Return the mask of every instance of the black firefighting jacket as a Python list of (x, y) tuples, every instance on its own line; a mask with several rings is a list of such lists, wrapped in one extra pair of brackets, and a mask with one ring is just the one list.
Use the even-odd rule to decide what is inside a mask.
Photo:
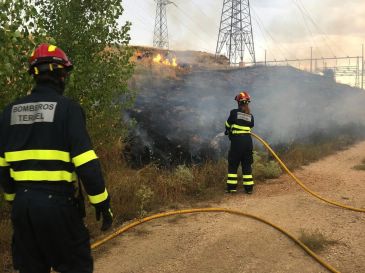
[(226, 131), (228, 131), (231, 136), (236, 136), (245, 134), (249, 134), (254, 126), (254, 116), (251, 114), (247, 114), (238, 109), (233, 109), (235, 110), (231, 110), (230, 115), (228, 119), (225, 124)]
[(105, 201), (108, 197), (99, 162), (91, 144), (90, 138), (86, 129), (84, 113), (80, 105), (58, 93), (55, 86), (48, 84), (36, 85), (31, 94), (7, 106), (0, 117), (0, 183), (4, 190), (5, 200), (10, 201), (14, 200), (17, 187), (23, 184), (34, 185), (49, 185), (50, 190), (57, 185), (63, 185), (72, 187), (78, 176), (82, 181), (91, 203), (96, 204)]

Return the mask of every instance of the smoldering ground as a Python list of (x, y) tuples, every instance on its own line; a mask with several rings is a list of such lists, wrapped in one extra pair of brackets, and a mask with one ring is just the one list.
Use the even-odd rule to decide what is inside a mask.
[(335, 134), (350, 130), (355, 134), (362, 134), (365, 123), (365, 92), (345, 85), (336, 84), (333, 79), (307, 73), (288, 67), (254, 67), (244, 69), (194, 72), (177, 79), (168, 78), (164, 79), (151, 75), (142, 78), (136, 83), (139, 94), (136, 101), (136, 105), (129, 113), (130, 117), (137, 121), (130, 139), (129, 157), (138, 165), (158, 161), (164, 165), (173, 165), (185, 163), (199, 162), (206, 159), (216, 159), (226, 155), (229, 143), (228, 138), (221, 134), (224, 130), (224, 125), (230, 110), (237, 107), (234, 97), (240, 90), (247, 90), (252, 96), (251, 110), (255, 117), (255, 125), (254, 132), (260, 135), (273, 145), (291, 143), (295, 141), (309, 141), (312, 136)]

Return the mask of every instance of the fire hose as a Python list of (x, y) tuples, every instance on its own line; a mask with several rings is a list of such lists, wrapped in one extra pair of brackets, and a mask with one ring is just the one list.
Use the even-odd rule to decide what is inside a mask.
[(283, 168), (294, 180), (294, 181), (308, 193), (321, 200), (327, 203), (346, 209), (358, 212), (365, 212), (365, 208), (358, 208), (339, 203), (335, 201), (330, 200), (323, 197), (309, 189), (304, 183), (291, 172), (275, 152), (268, 144), (267, 142), (257, 135), (253, 133), (251, 133), (251, 135), (261, 142), (275, 158)]
[[(219, 212), (228, 213), (251, 218), (266, 224), (274, 228), (282, 233), (292, 240), (298, 245), (314, 259), (324, 267), (331, 272), (336, 273), (341, 273), (330, 265), (317, 255), (305, 245), (288, 232), (274, 224), (260, 217), (247, 213), (229, 209), (223, 208), (200, 208), (198, 209), (192, 209), (173, 211), (162, 213), (157, 214), (141, 219), (139, 219), (126, 226), (120, 228), (111, 234), (97, 241), (92, 244), (91, 248), (94, 249), (132, 228), (155, 219), (176, 215), (183, 214), (187, 214), (207, 212)], [(352, 207), (333, 201), (327, 199), (314, 192), (304, 185), (302, 181), (293, 174), (279, 157), (269, 145), (269, 144), (256, 134), (252, 133), (250, 134), (261, 142), (275, 158), (287, 173), (293, 178), (296, 183), (308, 193), (321, 200), (327, 203), (346, 209), (358, 212), (365, 212), (365, 209)]]
[(266, 224), (274, 228), (279, 231), (285, 235), (297, 244), (306, 252), (319, 263), (325, 268), (329, 271), (333, 273), (341, 273), (333, 267), (327, 263), (320, 257), (311, 250), (304, 244), (288, 232), (276, 225), (260, 217), (247, 213), (229, 209), (223, 208), (199, 208), (197, 209), (190, 209), (174, 211), (166, 212), (157, 214), (141, 219), (135, 221), (117, 230), (111, 234), (100, 240), (92, 244), (90, 248), (94, 249), (98, 247), (108, 241), (127, 231), (132, 228), (155, 219), (176, 215), (183, 214), (201, 213), (205, 212), (216, 213), (228, 213), (241, 216), (248, 217)]

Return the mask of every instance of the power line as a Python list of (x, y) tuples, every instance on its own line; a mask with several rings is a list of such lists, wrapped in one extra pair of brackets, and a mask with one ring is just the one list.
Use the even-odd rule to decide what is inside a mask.
[(302, 8), (296, 0), (292, 0), (292, 2), (298, 9), (302, 17), (305, 28), (310, 36), (311, 43), (316, 47), (320, 54), (321, 55), (323, 55), (321, 50), (317, 43), (316, 43), (314, 35), (309, 26), (307, 22), (307, 16)]
[[(176, 6), (178, 10), (179, 11), (184, 15), (189, 18), (193, 21), (194, 21), (194, 18), (192, 17), (188, 14), (182, 9), (178, 6)], [(203, 31), (201, 33), (205, 34), (207, 38), (211, 38), (211, 36), (208, 36), (207, 31), (202, 29), (201, 27), (202, 26), (198, 24), (199, 28)]]
[[(320, 34), (322, 34), (323, 38), (325, 42), (329, 47), (334, 55), (335, 55), (330, 44), (331, 42), (328, 36), (319, 26), (315, 21), (311, 15), (311, 14), (306, 8), (301, 0), (297, 0), (299, 4), (300, 5), (301, 5), (304, 11), (307, 15), (311, 22), (317, 29)], [(345, 52), (341, 49), (343, 52), (343, 53)]]
[[(263, 22), (260, 17), (256, 11), (253, 7), (250, 8), (252, 8), (254, 20), (257, 22), (261, 32), (263, 28), (263, 30), (269, 37), (273, 42), (276, 47), (277, 48), (278, 48), (284, 58), (286, 58), (286, 56), (289, 51), (285, 46), (277, 41), (270, 32), (265, 26)], [(264, 37), (266, 40), (265, 36)]]
[[(297, 5), (298, 7), (301, 11), (302, 12), (303, 16), (307, 17), (312, 24), (317, 30), (317, 32), (321, 33), (321, 32), (318, 26), (314, 21), (310, 14), (305, 8), (302, 3), (298, 0), (295, 1), (297, 1)], [(321, 37), (324, 42), (333, 55), (334, 57), (335, 55), (335, 54), (330, 44), (325, 40), (321, 34)], [(322, 52), (321, 55), (323, 55)]]
[(301, 0), (295, 0), (297, 1), (296, 4), (298, 8), (299, 8), (303, 15), (304, 16), (308, 18), (310, 23), (311, 23), (320, 35), (326, 46), (333, 55), (334, 56), (336, 55), (331, 45), (331, 42), (327, 35), (321, 29), (315, 21), (308, 10), (306, 8), (302, 2)]
[(200, 8), (198, 4), (195, 4), (195, 5), (200, 12), (205, 16), (208, 18), (209, 18), (211, 17), (207, 15), (201, 7)]
[[(263, 27), (262, 29), (261, 25), (257, 19), (254, 14), (256, 13), (253, 13), (253, 18), (257, 25), (266, 43), (266, 49), (269, 45), (269, 43), (264, 32)], [(272, 54), (274, 58), (275, 60), (276, 58), (274, 54)], [(285, 57), (284, 54), (283, 56)]]
[[(183, 20), (181, 20), (171, 13), (170, 12), (169, 16), (172, 16), (180, 22), (180, 25), (184, 26), (184, 28), (192, 34), (205, 45), (206, 45), (206, 41), (201, 37), (200, 33), (197, 33), (190, 28), (192, 27), (187, 26)], [(208, 52), (212, 49), (207, 48), (204, 46), (201, 48)], [(180, 8), (174, 3), (174, 4), (181, 13), (182, 13)], [(154, 3), (154, 0), (150, 0), (153, 1)], [(206, 31), (202, 32), (205, 33), (205, 32)]]

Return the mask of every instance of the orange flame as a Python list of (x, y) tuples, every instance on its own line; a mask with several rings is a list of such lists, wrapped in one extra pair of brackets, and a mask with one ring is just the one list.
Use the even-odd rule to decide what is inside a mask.
[(174, 58), (172, 60), (172, 66), (175, 67), (177, 66), (177, 60), (178, 59)]
[(153, 62), (156, 63), (162, 64), (168, 66), (176, 67), (178, 66), (176, 57), (172, 58), (171, 62), (169, 59), (166, 58), (165, 60), (161, 55), (162, 54), (159, 54), (153, 58)]
[(162, 57), (159, 53), (157, 56), (153, 58), (153, 62), (158, 63), (160, 63), (162, 59)]

